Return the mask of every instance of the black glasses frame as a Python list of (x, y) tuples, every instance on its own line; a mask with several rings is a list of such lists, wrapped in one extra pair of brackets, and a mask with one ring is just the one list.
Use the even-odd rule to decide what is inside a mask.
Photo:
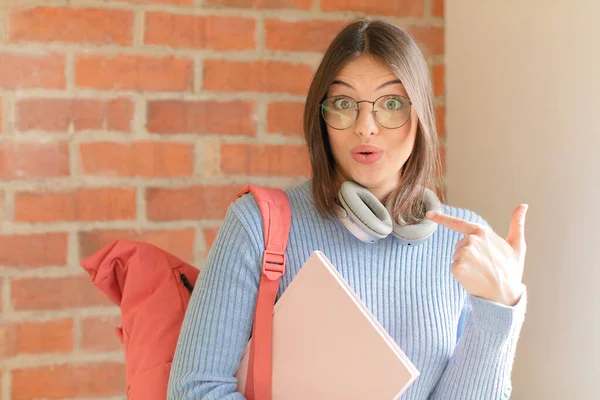
[[(412, 109), (412, 101), (407, 97), (401, 95), (391, 94), (388, 94), (377, 97), (374, 101), (362, 100), (358, 101), (350, 96), (343, 95), (333, 96), (324, 99), (319, 105), (321, 111), (321, 115), (326, 125), (333, 129), (340, 130), (344, 130), (349, 128), (354, 125), (359, 116), (360, 110), (359, 104), (363, 102), (371, 103), (372, 107), (371, 113), (372, 113), (376, 122), (383, 127), (387, 129), (395, 129), (399, 128), (403, 126), (410, 120)], [(408, 117), (406, 121), (400, 125), (395, 127), (389, 127), (384, 125), (378, 120), (377, 115), (377, 111), (374, 110), (374, 104), (379, 100), (384, 97), (389, 97), (387, 96), (399, 97), (407, 100), (409, 105), (409, 112)], [(356, 115), (354, 120), (348, 127), (344, 128), (337, 128), (332, 126), (328, 124), (324, 114), (324, 103), (333, 98), (347, 98), (353, 100), (356, 104)]]

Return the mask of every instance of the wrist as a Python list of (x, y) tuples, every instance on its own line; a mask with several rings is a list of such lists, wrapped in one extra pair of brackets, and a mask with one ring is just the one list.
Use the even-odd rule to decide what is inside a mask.
[(525, 286), (523, 283), (519, 282), (519, 283), (515, 285), (511, 285), (508, 289), (501, 293), (499, 299), (495, 300), (498, 303), (511, 307), (513, 307), (518, 304), (523, 294)]

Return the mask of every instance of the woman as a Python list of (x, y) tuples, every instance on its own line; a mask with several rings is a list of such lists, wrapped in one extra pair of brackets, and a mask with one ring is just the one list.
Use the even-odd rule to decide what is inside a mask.
[[(525, 255), (524, 222), (527, 205), (521, 205), (514, 211), (507, 240), (501, 239), (477, 213), (439, 203), (433, 191), (439, 191), (440, 164), (431, 83), (427, 65), (415, 42), (400, 28), (384, 21), (356, 20), (341, 31), (328, 48), (311, 84), (305, 107), (304, 126), (314, 178), (300, 185), (285, 190), (292, 208), (292, 222), (287, 252), (287, 266), (277, 294), (281, 295), (313, 250), (322, 250), (420, 371), (420, 376), (401, 398), (406, 399), (504, 399), (510, 397), (512, 364), (526, 306), (525, 286), (521, 283)], [(251, 331), (263, 247), (262, 220), (253, 196), (243, 196), (232, 204), (208, 256), (198, 289), (194, 291), (180, 336), (170, 378), (169, 399), (244, 399), (236, 390), (235, 372)], [(346, 201), (360, 200), (369, 227), (358, 229), (343, 218)], [(439, 213), (423, 215), (424, 203), (440, 204)], [(419, 228), (417, 237), (405, 239), (406, 226)]]

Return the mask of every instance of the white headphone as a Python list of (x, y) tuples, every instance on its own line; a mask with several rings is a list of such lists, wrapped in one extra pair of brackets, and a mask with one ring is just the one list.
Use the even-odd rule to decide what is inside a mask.
[[(402, 244), (409, 246), (416, 246), (427, 240), (437, 229), (437, 224), (427, 218), (416, 224), (402, 226), (392, 221), (391, 212), (391, 199), (384, 205), (367, 189), (352, 181), (347, 181), (342, 184), (338, 194), (338, 198), (341, 205), (335, 204), (335, 211), (344, 226), (355, 236), (362, 241), (368, 243), (373, 243), (388, 236), (390, 233), (400, 239)], [(426, 212), (432, 210), (442, 212), (442, 207), (440, 201), (434, 192), (425, 187), (425, 193), (423, 201)], [(400, 222), (404, 222), (402, 218)]]

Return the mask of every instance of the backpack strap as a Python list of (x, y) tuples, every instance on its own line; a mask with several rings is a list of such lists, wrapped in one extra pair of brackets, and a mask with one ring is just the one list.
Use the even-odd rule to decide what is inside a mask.
[(284, 192), (279, 189), (248, 185), (237, 195), (239, 197), (249, 192), (253, 195), (259, 207), (262, 216), (265, 247), (262, 259), (262, 271), (258, 290), (246, 382), (245, 397), (249, 400), (270, 400), (272, 387), (272, 365), (271, 346), (272, 324), (274, 305), (281, 277), (285, 270), (286, 259), (285, 252), (289, 235), (291, 220), (291, 210), (288, 199)]

